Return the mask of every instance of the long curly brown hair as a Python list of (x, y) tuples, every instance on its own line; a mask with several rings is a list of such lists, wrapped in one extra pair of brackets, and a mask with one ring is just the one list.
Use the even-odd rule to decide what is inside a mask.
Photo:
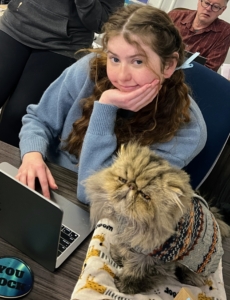
[[(65, 149), (79, 158), (84, 138), (87, 129), (93, 108), (94, 101), (98, 100), (104, 91), (114, 88), (109, 80), (106, 72), (107, 56), (106, 52), (109, 39), (115, 36), (122, 35), (127, 42), (137, 47), (141, 47), (134, 41), (133, 36), (138, 37), (144, 44), (149, 46), (161, 58), (161, 67), (162, 71), (173, 59), (177, 59), (177, 67), (182, 65), (184, 61), (184, 46), (179, 32), (165, 12), (161, 10), (148, 5), (141, 5), (135, 4), (125, 6), (121, 8), (109, 18), (108, 22), (104, 26), (104, 33), (102, 43), (102, 48), (89, 50), (96, 53), (90, 63), (90, 76), (95, 84), (92, 96), (82, 100), (83, 110), (82, 117), (74, 122), (72, 130), (66, 141)], [(134, 139), (142, 145), (149, 145), (156, 143), (170, 141), (183, 123), (190, 122), (189, 111), (190, 100), (188, 95), (189, 89), (184, 80), (184, 74), (182, 70), (176, 70), (170, 78), (165, 79), (159, 92), (155, 100), (137, 112), (133, 113), (130, 118), (124, 118), (118, 112), (115, 127), (115, 132), (117, 139), (117, 148), (122, 144)], [(178, 53), (179, 57), (174, 54)]]

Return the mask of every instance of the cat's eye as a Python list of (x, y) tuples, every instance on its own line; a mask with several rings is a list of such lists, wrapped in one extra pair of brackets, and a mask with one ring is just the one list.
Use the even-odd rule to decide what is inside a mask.
[(121, 177), (118, 178), (120, 182), (125, 183), (127, 182), (127, 180)]
[(147, 195), (141, 191), (140, 192), (141, 196), (146, 200), (151, 200), (150, 196)]

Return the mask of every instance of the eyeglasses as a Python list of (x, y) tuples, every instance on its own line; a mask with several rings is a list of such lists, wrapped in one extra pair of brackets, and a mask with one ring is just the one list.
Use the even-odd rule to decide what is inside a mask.
[(224, 6), (222, 7), (216, 4), (212, 4), (207, 1), (201, 0), (201, 3), (202, 7), (207, 8), (210, 6), (212, 11), (214, 12), (218, 12), (219, 11), (223, 8), (226, 6)]

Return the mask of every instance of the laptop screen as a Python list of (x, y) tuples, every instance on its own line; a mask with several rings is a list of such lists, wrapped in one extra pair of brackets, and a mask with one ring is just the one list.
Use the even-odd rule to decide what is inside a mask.
[[(198, 56), (193, 60), (203, 65), (205, 65), (207, 59), (205, 57), (198, 55), (200, 56)], [(193, 53), (189, 51), (185, 51), (185, 57), (188, 58), (194, 54), (195, 53)]]
[(56, 261), (63, 212), (59, 207), (35, 191), (22, 184), (13, 178), (0, 171), (0, 237), (4, 239), (21, 251), (42, 265), (47, 264), (48, 268), (54, 268)]

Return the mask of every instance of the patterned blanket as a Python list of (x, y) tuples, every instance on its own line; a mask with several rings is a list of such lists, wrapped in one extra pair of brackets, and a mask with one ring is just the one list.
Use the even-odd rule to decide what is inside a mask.
[(114, 277), (119, 275), (122, 270), (112, 259), (110, 256), (110, 243), (114, 243), (116, 239), (116, 229), (113, 223), (107, 219), (103, 219), (98, 222), (96, 227), (89, 246), (79, 279), (76, 284), (70, 300), (95, 300), (99, 299), (106, 300), (112, 299), (119, 300), (171, 300), (176, 298), (182, 287), (187, 287), (196, 298), (190, 300), (227, 300), (223, 282), (222, 269), (222, 263), (220, 262), (219, 266), (215, 273), (211, 275), (204, 286), (200, 288), (182, 284), (178, 281), (172, 280), (166, 285), (153, 290), (145, 294), (128, 295), (118, 292), (114, 283)]

